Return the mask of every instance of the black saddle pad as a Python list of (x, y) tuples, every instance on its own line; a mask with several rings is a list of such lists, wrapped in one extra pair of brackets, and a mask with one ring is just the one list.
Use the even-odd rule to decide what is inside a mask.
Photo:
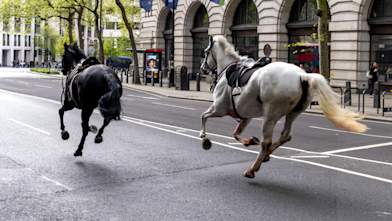
[(236, 87), (238, 82), (238, 86), (241, 87), (245, 86), (254, 72), (260, 68), (265, 66), (270, 63), (271, 63), (271, 59), (269, 58), (262, 58), (258, 60), (253, 64), (254, 65), (248, 66), (240, 63), (231, 65), (226, 71), (226, 76), (228, 84), (228, 85), (232, 87)]

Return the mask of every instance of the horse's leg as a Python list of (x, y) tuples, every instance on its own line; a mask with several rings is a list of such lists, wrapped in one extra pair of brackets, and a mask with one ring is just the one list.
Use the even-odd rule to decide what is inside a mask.
[(244, 146), (255, 145), (259, 144), (260, 142), (256, 137), (246, 138), (241, 138), (240, 135), (249, 123), (250, 123), (251, 119), (241, 119), (236, 128), (233, 134), (233, 136), (237, 141), (241, 142)]
[(87, 136), (89, 131), (90, 131), (89, 123), (89, 119), (93, 112), (93, 109), (82, 109), (82, 115), (81, 113), (82, 119), (82, 130), (83, 132), (81, 140), (77, 150), (75, 151), (74, 155), (75, 157), (80, 156), (82, 156), (82, 152), (85, 140)]
[(61, 136), (63, 140), (67, 140), (69, 138), (69, 134), (65, 129), (64, 121), (63, 119), (65, 110), (66, 111), (71, 110), (75, 107), (73, 103), (65, 100), (64, 103), (64, 104), (59, 110), (60, 121), (61, 127), (60, 125), (61, 132)]
[(203, 113), (201, 117), (202, 119), (202, 127), (200, 132), (199, 137), (203, 139), (202, 142), (203, 149), (207, 150), (211, 148), (211, 141), (207, 138), (206, 133), (206, 126), (207, 118), (214, 117), (220, 117), (224, 115), (224, 114), (221, 113), (216, 111), (216, 108), (214, 104), (213, 104)]
[(285, 125), (280, 137), (277, 142), (273, 143), (269, 149), (268, 157), (266, 158), (264, 162), (268, 161), (270, 159), (269, 155), (280, 146), (287, 142), (291, 140), (291, 136), (290, 135), (292, 124), (297, 117), (299, 116), (300, 112), (290, 112), (290, 113), (286, 115)]
[(109, 118), (105, 118), (103, 122), (103, 124), (101, 128), (99, 129), (98, 133), (95, 138), (95, 141), (93, 142), (97, 143), (101, 143), (103, 140), (102, 135), (104, 131), (104, 128), (109, 124), (111, 120)]
[(256, 159), (250, 167), (245, 171), (244, 176), (250, 178), (254, 178), (255, 176), (255, 172), (256, 172), (260, 169), (261, 165), (264, 160), (268, 156), (270, 145), (271, 147), (272, 141), (273, 130), (278, 120), (278, 119), (271, 118), (269, 117), (265, 117), (265, 119), (263, 127), (263, 141), (261, 144), (261, 149)]

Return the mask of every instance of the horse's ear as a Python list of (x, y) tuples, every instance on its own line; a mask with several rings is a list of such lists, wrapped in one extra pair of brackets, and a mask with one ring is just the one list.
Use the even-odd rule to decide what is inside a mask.
[(209, 43), (212, 47), (213, 43), (213, 36), (211, 34), (209, 37)]
[(78, 49), (78, 46), (76, 41), (73, 46), (74, 49)]
[(67, 49), (68, 47), (68, 46), (65, 42), (64, 44), (64, 49)]

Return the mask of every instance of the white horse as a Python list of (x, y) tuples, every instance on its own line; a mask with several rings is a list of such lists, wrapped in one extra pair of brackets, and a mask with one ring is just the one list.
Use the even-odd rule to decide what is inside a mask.
[[(357, 121), (362, 118), (359, 114), (341, 108), (338, 104), (338, 100), (339, 96), (331, 89), (326, 80), (322, 75), (305, 73), (302, 69), (292, 64), (281, 62), (275, 62), (257, 70), (251, 77), (246, 85), (241, 88), (239, 95), (233, 96), (233, 88), (228, 86), (226, 77), (221, 73), (231, 64), (240, 62), (243, 58), (238, 55), (234, 50), (233, 46), (222, 36), (210, 37), (210, 41), (208, 46), (205, 50), (205, 55), (201, 67), (202, 71), (207, 72), (211, 72), (217, 69), (218, 76), (218, 82), (213, 93), (213, 104), (202, 115), (202, 128), (200, 132), (200, 137), (203, 138), (203, 148), (208, 150), (211, 146), (211, 142), (206, 135), (206, 124), (207, 118), (214, 117), (221, 117), (229, 115), (240, 119), (237, 127), (234, 132), (233, 136), (244, 145), (258, 144), (257, 138), (245, 139), (240, 137), (240, 134), (249, 123), (252, 118), (264, 116), (262, 132), (263, 140), (261, 143), (261, 149), (256, 159), (246, 171), (243, 175), (249, 178), (253, 178), (263, 162), (268, 161), (271, 153), (281, 145), (291, 140), (290, 132), (292, 124), (296, 117), (308, 107), (314, 95), (318, 95), (320, 106), (326, 118), (332, 122), (336, 127), (353, 132), (364, 132), (368, 128)], [(278, 120), (284, 116), (286, 117), (284, 128), (278, 141), (272, 142), (273, 130)]]

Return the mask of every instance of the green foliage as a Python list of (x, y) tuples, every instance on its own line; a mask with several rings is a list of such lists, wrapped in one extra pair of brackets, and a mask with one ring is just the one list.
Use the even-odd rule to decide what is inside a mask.
[(131, 52), (126, 50), (128, 48), (130, 48), (130, 42), (129, 38), (125, 37), (121, 37), (117, 39), (117, 40), (113, 38), (106, 38), (104, 42), (104, 45), (105, 57), (116, 56), (131, 56), (132, 53)]
[(39, 73), (50, 74), (60, 74), (60, 72), (54, 69), (44, 68), (31, 68), (31, 71)]

